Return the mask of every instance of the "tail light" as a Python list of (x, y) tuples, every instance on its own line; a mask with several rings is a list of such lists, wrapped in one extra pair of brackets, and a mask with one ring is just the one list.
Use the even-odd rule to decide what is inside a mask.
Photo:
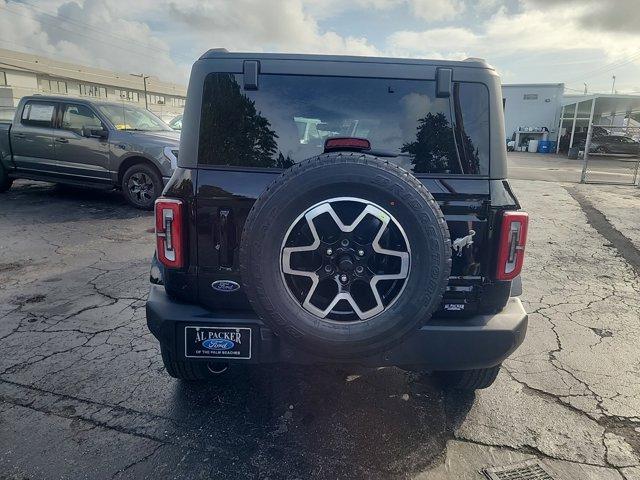
[(500, 233), (496, 274), (496, 280), (510, 280), (516, 277), (520, 274), (522, 268), (528, 227), (528, 214), (523, 212), (504, 212), (502, 218)]
[(180, 268), (184, 266), (183, 216), (184, 203), (180, 200), (174, 199), (158, 198), (155, 203), (155, 223), (157, 256), (160, 262), (165, 266), (171, 268)]

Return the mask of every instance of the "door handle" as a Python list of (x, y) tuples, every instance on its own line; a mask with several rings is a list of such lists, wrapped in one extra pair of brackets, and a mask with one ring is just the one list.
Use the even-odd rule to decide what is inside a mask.
[(63, 137), (57, 137), (55, 140), (56, 142), (61, 143), (69, 143), (69, 140)]
[(22, 133), (14, 133), (14, 136), (18, 138), (25, 138), (26, 136), (26, 134)]

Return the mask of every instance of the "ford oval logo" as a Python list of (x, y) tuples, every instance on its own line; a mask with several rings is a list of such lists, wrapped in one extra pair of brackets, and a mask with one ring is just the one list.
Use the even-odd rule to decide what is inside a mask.
[(228, 280), (219, 280), (212, 283), (211, 286), (214, 290), (221, 292), (228, 293), (233, 292), (239, 289), (240, 285), (234, 281)]
[(225, 339), (219, 339), (214, 338), (210, 339), (207, 339), (202, 342), (203, 347), (209, 350), (229, 350), (235, 347), (235, 342)]

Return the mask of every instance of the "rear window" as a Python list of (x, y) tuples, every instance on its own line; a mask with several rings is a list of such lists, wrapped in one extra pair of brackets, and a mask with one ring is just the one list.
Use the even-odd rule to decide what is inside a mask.
[(416, 173), (471, 174), (488, 175), (489, 121), (487, 88), (480, 84), (455, 83), (451, 98), (436, 98), (434, 81), (339, 77), (301, 76), (261, 74), (259, 80), (259, 90), (244, 91), (241, 75), (217, 73), (207, 76), (204, 87), (200, 127), (199, 163), (203, 165), (278, 168), (286, 168), (302, 160), (322, 153), (324, 142), (328, 137), (343, 136), (367, 138), (371, 142), (372, 150), (394, 154), (393, 160), (403, 167)]

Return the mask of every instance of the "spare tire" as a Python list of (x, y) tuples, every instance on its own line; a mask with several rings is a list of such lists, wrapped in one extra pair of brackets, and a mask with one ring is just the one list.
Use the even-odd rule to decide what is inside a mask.
[(389, 162), (367, 154), (345, 152), (323, 154), (294, 165), (273, 182), (256, 201), (245, 222), (240, 252), (240, 265), (243, 285), (252, 306), (265, 323), (286, 342), (324, 357), (355, 358), (378, 353), (398, 343), (428, 318), (440, 304), (450, 274), (451, 248), (448, 228), (438, 204), (420, 181), (404, 170)]

